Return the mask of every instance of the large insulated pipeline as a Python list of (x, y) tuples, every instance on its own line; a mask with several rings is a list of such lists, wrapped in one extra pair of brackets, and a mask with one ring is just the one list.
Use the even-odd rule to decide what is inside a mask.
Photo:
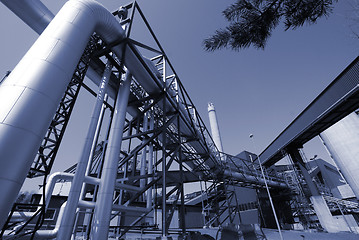
[[(24, 22), (37, 33), (40, 34), (42, 33), (55, 16), (40, 0), (0, 0), (0, 2), (4, 4), (7, 7)], [(86, 76), (90, 79), (97, 85), (100, 83), (101, 77), (94, 69), (99, 67), (93, 62), (90, 62), (90, 66), (86, 72)], [(109, 88), (107, 93), (110, 97), (114, 98), (116, 95), (115, 89)], [(134, 113), (134, 109), (129, 109), (130, 113)]]
[[(124, 38), (125, 34), (121, 26), (115, 19), (112, 14), (98, 3), (92, 0), (70, 0), (64, 6), (4, 82), (0, 89), (0, 101), (2, 105), (0, 112), (0, 163), (1, 167), (0, 172), (0, 184), (3, 189), (3, 193), (0, 197), (1, 206), (0, 211), (0, 226), (2, 226), (23, 182), (60, 101), (63, 94), (71, 78), (77, 63), (92, 33), (96, 31), (107, 44)], [(125, 65), (147, 92), (151, 94), (160, 92), (157, 78), (154, 82), (151, 75), (143, 65), (143, 59), (138, 58), (136, 50), (126, 46)], [(188, 124), (190, 118), (184, 106), (180, 104), (180, 111)], [(201, 153), (207, 150), (198, 142), (192, 142), (192, 146)], [(121, 59), (122, 47), (120, 44), (112, 49), (117, 57)], [(180, 130), (186, 133), (192, 133), (189, 125), (184, 123)]]
[[(53, 116), (71, 78), (84, 49), (91, 35), (95, 31), (108, 43), (125, 37), (123, 29), (110, 12), (97, 2), (89, 0), (74, 0), (66, 3), (57, 15), (44, 31), (3, 83), (0, 89), (0, 100), (2, 108), (0, 110), (0, 186), (2, 186), (2, 193), (0, 197), (1, 206), (0, 211), (0, 226), (2, 227), (22, 185)], [(113, 49), (117, 56), (121, 58), (121, 45)], [(129, 62), (135, 58), (130, 56)]]
[(54, 17), (54, 15), (41, 1), (37, 0), (0, 0), (6, 6), (33, 29), (33, 30), (39, 34), (41, 34), (46, 27), (49, 23)]
[[(26, 0), (3, 0), (2, 2), (7, 6), (29, 26), (39, 33), (45, 28), (50, 20), (52, 14), (46, 14), (45, 18), (43, 12), (50, 12), (39, 0), (32, 0), (35, 4), (29, 5), (26, 9), (19, 7), (13, 7), (16, 6), (26, 5)], [(150, 80), (152, 77), (142, 65), (141, 61), (135, 56), (136, 49), (134, 50), (127, 48), (126, 60), (128, 67), (133, 73), (135, 77), (141, 84), (147, 92), (151, 94), (160, 92), (161, 90), (154, 81)], [(191, 121), (187, 111), (184, 106), (180, 104), (180, 111), (183, 115), (186, 123), (182, 125), (181, 129), (185, 135), (192, 135), (190, 123)], [(97, 85), (99, 84), (101, 77), (92, 67), (90, 63), (90, 67), (85, 75), (88, 77)], [(145, 64), (155, 76), (161, 75), (148, 59), (142, 58)], [(198, 142), (192, 142), (191, 145), (200, 153), (205, 153), (207, 150), (205, 146)], [(135, 116), (137, 115), (137, 110), (131, 107), (130, 106), (127, 110), (130, 115)], [(108, 94), (111, 98), (115, 98), (116, 94), (113, 88), (108, 88)], [(205, 140), (201, 138), (201, 134), (197, 129), (195, 135), (200, 138), (203, 143)], [(169, 89), (168, 90), (171, 96), (175, 93)], [(187, 163), (192, 168), (196, 167), (191, 163)], [(36, 21), (41, 18), (44, 20), (39, 22)], [(167, 103), (167, 107), (171, 105), (171, 103)], [(211, 167), (217, 163), (213, 162)], [(207, 164), (212, 163), (207, 160)], [(162, 103), (158, 104), (162, 106)]]

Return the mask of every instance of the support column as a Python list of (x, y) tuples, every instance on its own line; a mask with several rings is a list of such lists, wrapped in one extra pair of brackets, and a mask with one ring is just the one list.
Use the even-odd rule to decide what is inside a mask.
[(88, 132), (86, 137), (81, 156), (77, 164), (76, 168), (76, 172), (73, 180), (71, 186), (67, 203), (65, 208), (64, 213), (59, 230), (58, 239), (70, 239), (74, 223), (79, 199), (81, 195), (81, 191), (84, 181), (86, 171), (89, 159), (91, 153), (92, 145), (95, 135), (99, 118), (101, 113), (103, 102), (104, 102), (105, 94), (110, 77), (113, 65), (108, 61), (100, 84), (96, 102), (91, 119)]
[[(149, 145), (148, 160), (148, 167), (147, 172), (149, 176), (147, 179), (147, 184), (151, 183), (153, 179), (152, 177), (153, 173), (153, 143), (150, 143)], [(146, 208), (148, 209), (152, 207), (153, 195), (153, 187), (151, 187), (147, 190), (146, 197)], [(149, 130), (153, 130), (154, 128), (154, 114), (152, 110), (150, 112), (150, 117)], [(150, 225), (154, 223), (154, 222), (151, 217), (148, 217), (147, 220), (150, 224)], [(151, 133), (150, 136), (151, 138), (153, 135), (153, 133)]]
[[(167, 218), (166, 209), (166, 158), (166, 129), (164, 129), (162, 135), (162, 187), (162, 240), (167, 240), (167, 233), (166, 228), (167, 230), (166, 221), (166, 216)], [(167, 92), (166, 81), (166, 61), (167, 60), (163, 59), (163, 89), (165, 93), (164, 95), (163, 104), (163, 114), (162, 118), (163, 124), (164, 125), (166, 121), (166, 99), (167, 95), (166, 90)]]
[(332, 158), (340, 170), (344, 177), (347, 182), (352, 189), (357, 199), (359, 200), (359, 134), (358, 136), (359, 128), (359, 121), (357, 113), (352, 113), (346, 117), (329, 128), (320, 134), (320, 136), (331, 155)]
[(96, 202), (93, 221), (92, 235), (91, 239), (102, 240), (108, 239), (108, 231), (112, 208), (113, 197), (118, 168), (118, 164), (120, 153), (127, 108), (130, 89), (130, 85), (132, 76), (127, 69), (124, 81), (122, 83), (118, 92), (113, 119), (110, 132), (108, 145), (103, 167), (101, 179), (99, 187), (98, 198)]
[[(141, 161), (140, 166), (140, 175), (143, 176), (146, 174), (147, 156), (147, 146), (145, 146), (142, 151)], [(143, 132), (146, 132), (148, 129), (148, 112), (146, 112), (145, 114), (144, 112), (143, 127)], [(146, 184), (146, 179), (142, 178), (140, 180), (140, 188), (144, 188)], [(143, 142), (147, 140), (145, 139), (144, 139)], [(144, 198), (145, 200), (145, 197)]]
[(319, 221), (321, 225), (327, 232), (332, 233), (338, 232), (339, 230), (331, 213), (323, 197), (319, 192), (317, 188), (313, 182), (309, 174), (301, 155), (300, 154), (298, 149), (290, 149), (288, 152), (293, 161), (293, 162), (297, 163), (301, 171), (310, 191), (311, 197), (310, 195), (310, 200), (312, 204)]

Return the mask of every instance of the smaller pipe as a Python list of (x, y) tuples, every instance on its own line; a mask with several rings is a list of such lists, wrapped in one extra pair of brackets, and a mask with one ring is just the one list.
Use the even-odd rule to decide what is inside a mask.
[[(265, 181), (263, 178), (259, 177), (258, 178), (254, 176), (250, 175), (244, 175), (241, 173), (233, 171), (227, 170), (225, 170), (223, 174), (226, 177), (230, 177), (235, 179), (241, 181), (249, 182), (258, 184), (265, 185)], [(284, 183), (281, 183), (276, 181), (270, 180), (268, 178), (267, 183), (268, 185), (272, 187), (276, 187), (287, 188), (289, 187)]]
[[(146, 174), (146, 168), (147, 162), (146, 164), (147, 158), (147, 146), (145, 146), (142, 151), (141, 161), (140, 170), (140, 175), (142, 176)], [(148, 129), (148, 114), (147, 111), (144, 115), (143, 124), (143, 132), (146, 132)], [(146, 179), (140, 179), (140, 186), (141, 188), (145, 187), (146, 183)], [(142, 140), (145, 141), (146, 141), (146, 139)]]
[[(114, 211), (127, 212), (148, 212), (152, 210), (150, 207), (149, 209), (147, 208), (137, 207), (120, 205), (116, 204), (112, 204), (112, 208)], [(95, 209), (97, 203), (81, 200), (79, 202), (79, 207), (82, 208), (91, 209)]]
[[(50, 176), (47, 182), (45, 192), (45, 209), (47, 209), (52, 197), (53, 191), (58, 180), (63, 180), (72, 181), (74, 177), (74, 174), (63, 172), (56, 172), (51, 175)], [(20, 220), (25, 220), (33, 216), (34, 212), (14, 212), (11, 219), (19, 221)], [(120, 189), (137, 192), (141, 190), (141, 188), (134, 186), (126, 184), (118, 183), (116, 183), (115, 186), (116, 189)], [(100, 179), (93, 177), (89, 176), (85, 176), (84, 181), (85, 183), (93, 185), (99, 185), (100, 183)], [(43, 196), (40, 201), (41, 203), (43, 200)]]
[[(148, 174), (150, 177), (148, 177), (147, 182), (148, 185), (154, 179), (150, 176), (152, 176), (153, 172), (153, 145), (151, 142), (149, 146), (149, 150), (148, 169)], [(153, 190), (152, 186), (147, 190), (147, 194), (146, 196), (147, 198), (146, 207), (149, 208), (152, 206), (152, 200)], [(150, 129), (148, 129), (152, 131), (154, 128), (154, 116), (153, 111), (151, 111), (150, 118)], [(150, 136), (151, 138), (153, 135), (153, 133), (151, 133)]]
[[(91, 150), (88, 163), (87, 164), (86, 172), (86, 176), (89, 176), (91, 172), (92, 162), (92, 160), (94, 156), (95, 150), (97, 146), (98, 141), (100, 134), (102, 123), (103, 121), (106, 108), (106, 105), (103, 103), (101, 108), (99, 116), (99, 120), (98, 120), (94, 137), (91, 148)], [(85, 193), (86, 188), (86, 184), (84, 184), (82, 188), (81, 193), (82, 198), (86, 198), (85, 197), (86, 191)], [(106, 93), (104, 97), (104, 102), (106, 102), (108, 98), (108, 96)]]
[[(66, 202), (64, 202), (61, 206), (55, 226), (55, 228), (51, 230), (37, 230), (34, 235), (35, 239), (51, 239), (56, 238), (60, 225), (61, 221), (63, 217), (64, 210), (66, 205)], [(28, 235), (21, 238), (23, 240), (32, 239), (32, 235)], [(5, 240), (8, 236), (8, 238), (14, 237), (12, 235), (6, 234), (4, 236)]]
[(113, 195), (114, 193), (116, 178), (117, 174), (119, 157), (121, 148), (123, 133), (130, 90), (130, 84), (132, 80), (132, 74), (127, 70), (122, 83), (119, 89), (116, 101), (114, 115), (111, 126), (106, 156), (105, 156), (101, 179), (99, 187), (98, 198), (96, 202), (96, 206), (93, 218), (92, 238), (97, 240), (104, 239), (108, 239), (108, 230), (111, 216)]
[(105, 94), (111, 74), (113, 66), (108, 59), (99, 88), (96, 101), (91, 118), (89, 127), (83, 148), (81, 156), (78, 162), (76, 168), (76, 172), (73, 181), (71, 185), (70, 192), (68, 198), (68, 204), (65, 210), (64, 217), (63, 217), (59, 233), (59, 238), (69, 238), (75, 221), (76, 210), (79, 199), (82, 195), (81, 192), (83, 189), (84, 178), (85, 178), (87, 167), (90, 160), (92, 145), (96, 132), (97, 128), (97, 124), (99, 120), (102, 108), (104, 102)]
[(51, 239), (56, 238), (57, 235), (60, 227), (61, 221), (62, 220), (67, 202), (64, 202), (60, 208), (59, 214), (56, 223), (55, 228), (51, 230), (37, 230), (35, 234), (35, 239)]

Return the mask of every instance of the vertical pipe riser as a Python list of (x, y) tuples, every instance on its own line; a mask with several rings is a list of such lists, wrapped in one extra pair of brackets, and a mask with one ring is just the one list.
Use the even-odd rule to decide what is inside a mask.
[[(147, 146), (145, 146), (142, 151), (141, 161), (140, 170), (140, 175), (142, 176), (146, 174), (147, 156)], [(143, 132), (146, 132), (148, 129), (148, 114), (147, 111), (144, 115), (143, 126)], [(146, 183), (146, 179), (141, 179), (140, 182), (140, 186), (141, 188), (145, 187)]]
[(112, 208), (112, 203), (115, 186), (115, 182), (117, 177), (118, 165), (125, 122), (126, 116), (126, 112), (130, 90), (130, 83), (133, 76), (127, 71), (124, 81), (121, 86), (117, 97), (113, 121), (111, 127), (107, 149), (100, 183), (97, 202), (96, 201), (92, 233), (93, 239), (99, 240), (102, 239), (108, 239), (108, 231)]
[(101, 110), (104, 100), (105, 94), (108, 84), (111, 73), (112, 65), (109, 63), (107, 63), (103, 76), (102, 80), (100, 84), (97, 99), (94, 108), (85, 142), (83, 147), (82, 154), (77, 164), (75, 176), (71, 186), (67, 203), (68, 203), (65, 209), (59, 232), (59, 239), (66, 239), (70, 238), (72, 232), (73, 226), (75, 219), (77, 206), (84, 181), (86, 170), (89, 163), (89, 159), (91, 151), (92, 145), (95, 135), (98, 121), (100, 116)]

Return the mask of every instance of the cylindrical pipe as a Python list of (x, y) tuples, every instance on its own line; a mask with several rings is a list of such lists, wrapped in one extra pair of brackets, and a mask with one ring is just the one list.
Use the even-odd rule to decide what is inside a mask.
[[(93, 167), (92, 163), (98, 142), (98, 141), (100, 134), (103, 121), (106, 108), (106, 106), (103, 102), (100, 112), (99, 119), (97, 123), (95, 134), (94, 138), (92, 143), (91, 150), (88, 163), (87, 164), (86, 172), (86, 176), (89, 176), (91, 172), (91, 167)], [(86, 184), (84, 184), (81, 191), (81, 197), (82, 199), (85, 198), (86, 192)], [(108, 95), (106, 94), (105, 94), (104, 99), (105, 103), (108, 99)]]
[[(147, 179), (147, 184), (149, 184), (152, 182), (153, 178), (152, 179), (153, 171), (153, 143), (150, 143), (149, 145), (148, 160), (148, 167), (147, 172), (149, 176)], [(152, 207), (153, 203), (152, 204), (153, 198), (153, 188), (152, 186), (147, 190), (146, 195), (146, 208), (150, 209)], [(150, 118), (149, 129), (151, 132), (154, 128), (154, 114), (152, 110), (150, 112)], [(146, 217), (148, 223), (150, 224), (153, 224), (153, 218), (149, 216)], [(153, 133), (151, 133), (150, 136), (151, 138), (153, 135)]]
[(340, 170), (346, 180), (352, 189), (357, 199), (359, 199), (359, 146), (359, 121), (357, 113), (352, 113), (346, 117), (335, 124), (320, 134), (321, 137), (325, 145), (330, 153), (332, 158)]
[[(145, 213), (151, 210), (151, 209), (144, 208), (142, 207), (124, 206), (125, 205), (112, 204), (111, 208), (116, 211), (125, 212), (138, 212)], [(79, 202), (79, 206), (80, 208), (91, 209), (95, 209), (96, 207), (96, 206), (95, 202), (91, 202), (80, 200)]]
[(36, 32), (39, 34), (41, 34), (50, 21), (54, 18), (54, 14), (40, 1), (36, 0), (2, 0), (0, 1), (12, 11), (27, 24)]
[(107, 239), (108, 235), (108, 231), (111, 214), (112, 209), (111, 209), (117, 174), (118, 168), (118, 164), (122, 142), (123, 132), (126, 116), (126, 111), (130, 89), (130, 85), (132, 76), (127, 70), (124, 80), (119, 89), (114, 112), (113, 122), (111, 127), (107, 149), (101, 178), (96, 206), (94, 214), (92, 235), (93, 233), (93, 239), (99, 240), (100, 239)]
[(76, 214), (77, 204), (81, 195), (81, 192), (84, 181), (86, 171), (91, 151), (92, 145), (96, 131), (97, 125), (100, 115), (107, 87), (112, 70), (112, 64), (108, 61), (100, 84), (96, 102), (93, 111), (90, 122), (89, 128), (85, 140), (81, 156), (77, 164), (76, 168), (76, 172), (73, 180), (71, 186), (67, 202), (68, 202), (62, 220), (59, 233), (59, 238), (64, 237), (70, 238), (67, 236), (62, 234), (66, 232), (71, 232), (75, 219)]
[[(147, 146), (145, 146), (142, 151), (141, 161), (140, 168), (140, 175), (142, 176), (146, 174), (147, 156)], [(148, 129), (148, 114), (147, 111), (144, 115), (143, 124), (143, 132), (147, 131)], [(143, 188), (146, 184), (146, 179), (140, 179), (140, 187)]]
[[(167, 156), (166, 151), (166, 144), (167, 139), (166, 137), (166, 133), (165, 131), (161, 134), (162, 138), (161, 137), (162, 145), (162, 227), (162, 238), (165, 238), (167, 235), (167, 228), (166, 224), (167, 217), (166, 210), (167, 212), (166, 205), (166, 174), (167, 171), (166, 166), (166, 160)], [(164, 91), (167, 91), (166, 82), (166, 62), (164, 59), (163, 64), (163, 79)], [(167, 110), (166, 101), (163, 101), (162, 105), (163, 113), (162, 119), (163, 123), (166, 121), (166, 114)]]
[[(72, 181), (74, 175), (70, 173), (60, 172), (56, 172), (52, 174), (51, 174), (47, 182), (45, 190), (45, 209), (47, 209), (51, 199), (53, 192), (53, 191), (58, 180), (65, 180)], [(39, 202), (43, 202), (42, 198)]]
[[(0, 211), (0, 227), (2, 226), (12, 205), (15, 200), (49, 125), (85, 47), (91, 35), (95, 30), (107, 43), (126, 37), (121, 26), (109, 12), (97, 2), (90, 0), (74, 0), (67, 2), (8, 77), (3, 82), (0, 89), (0, 101), (2, 105), (0, 112), (0, 183), (3, 193), (0, 197), (1, 206)], [(122, 46), (117, 46), (113, 48), (117, 56), (121, 58)]]
[[(153, 143), (150, 143), (149, 147), (149, 151), (148, 156), (149, 154), (148, 161), (148, 174), (149, 176), (147, 180), (147, 184), (148, 184), (154, 179), (151, 177), (153, 173)], [(150, 187), (147, 191), (147, 198), (146, 207), (149, 208), (152, 206), (152, 194), (153, 196), (152, 189), (154, 188)], [(154, 116), (153, 111), (151, 111), (150, 116), (150, 129), (148, 130), (153, 130), (154, 128)], [(151, 133), (150, 136), (151, 138), (153, 135), (153, 133)]]
[(60, 225), (61, 220), (62, 220), (65, 208), (67, 203), (65, 201), (60, 208), (57, 220), (55, 226), (55, 228), (51, 230), (37, 230), (35, 234), (35, 239), (51, 239), (55, 238), (58, 232)]
[(223, 148), (221, 138), (219, 127), (216, 114), (215, 108), (213, 103), (208, 103), (208, 111), (210, 126), (213, 139), (214, 142), (219, 152), (223, 152)]
[[(236, 180), (250, 183), (263, 185), (263, 187), (265, 183), (263, 178), (262, 177), (258, 177), (251, 175), (245, 175), (235, 170), (234, 171), (230, 170), (225, 170), (223, 174), (225, 177), (232, 178)], [(288, 187), (283, 181), (283, 183), (268, 179), (267, 180), (267, 184), (271, 187), (277, 187), (284, 188), (288, 188)]]

